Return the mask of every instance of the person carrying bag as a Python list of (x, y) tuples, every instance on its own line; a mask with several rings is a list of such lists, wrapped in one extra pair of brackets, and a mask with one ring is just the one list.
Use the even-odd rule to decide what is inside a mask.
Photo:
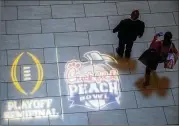
[(155, 35), (153, 40), (152, 41), (150, 47), (139, 57), (139, 61), (140, 61), (146, 66), (145, 77), (144, 84), (143, 82), (144, 87), (148, 86), (150, 83), (150, 75), (151, 71), (152, 71), (156, 70), (159, 63), (164, 63), (164, 68), (167, 68), (172, 69), (176, 63), (177, 59), (177, 56), (179, 56), (179, 54), (177, 50), (171, 40), (172, 38), (172, 33), (170, 32), (166, 32), (164, 35), (164, 39), (165, 40), (159, 40), (159, 37), (162, 36), (163, 36), (163, 33), (161, 32)]

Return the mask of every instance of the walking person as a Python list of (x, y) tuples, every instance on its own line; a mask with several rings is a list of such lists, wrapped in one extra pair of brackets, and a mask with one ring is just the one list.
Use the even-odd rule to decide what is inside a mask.
[[(143, 85), (145, 87), (149, 85), (150, 83), (150, 75), (151, 71), (152, 71), (156, 70), (159, 63), (162, 63), (167, 61), (167, 56), (168, 58), (169, 54), (175, 54), (173, 55), (178, 56), (178, 52), (175, 46), (172, 42), (172, 33), (170, 32), (166, 32), (164, 35), (164, 39), (165, 40), (159, 40), (159, 37), (162, 36), (163, 36), (163, 33), (159, 33), (154, 36), (154, 38), (151, 43), (149, 49), (148, 49), (140, 56), (139, 60), (145, 65), (146, 65), (145, 79)], [(175, 56), (174, 61), (175, 59), (174, 64), (176, 63), (176, 58)]]
[[(125, 56), (126, 58), (130, 58), (131, 52), (133, 45), (134, 41), (136, 40), (137, 36), (140, 38), (142, 37), (144, 32), (145, 26), (144, 22), (139, 20), (138, 17), (139, 19), (139, 12), (138, 10), (134, 10), (131, 14), (131, 17), (127, 19), (125, 19), (121, 21), (120, 22), (113, 30), (113, 34), (114, 33), (118, 32), (119, 44), (118, 48), (116, 48), (116, 51), (118, 55), (119, 55), (122, 59), (123, 55), (125, 49)], [(126, 49), (125, 47), (126, 44)]]

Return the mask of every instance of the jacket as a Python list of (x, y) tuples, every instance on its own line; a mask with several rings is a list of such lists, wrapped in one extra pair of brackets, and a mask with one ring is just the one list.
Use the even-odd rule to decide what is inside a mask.
[(139, 20), (126, 19), (122, 20), (113, 30), (113, 34), (114, 33), (118, 32), (118, 38), (124, 40), (130, 40), (135, 41), (137, 38), (137, 36), (142, 37), (144, 32), (145, 26), (144, 22)]

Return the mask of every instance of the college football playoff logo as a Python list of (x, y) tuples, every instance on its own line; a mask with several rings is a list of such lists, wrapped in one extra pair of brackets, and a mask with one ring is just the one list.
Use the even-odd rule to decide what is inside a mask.
[[(35, 93), (40, 87), (42, 83), (43, 79), (43, 69), (41, 64), (38, 58), (31, 53), (29, 52), (23, 52), (19, 54), (15, 59), (12, 65), (11, 70), (11, 78), (14, 85), (17, 90), (21, 93), (25, 95), (31, 94), (29, 95), (31, 95)], [(36, 78), (38, 78), (36, 82), (35, 87), (33, 88), (31, 92), (27, 92), (24, 90), (19, 82), (19, 80), (17, 78), (17, 66), (19, 61), (23, 55), (26, 55), (30, 57), (33, 61), (35, 63), (38, 75), (37, 75), (38, 77)], [(24, 81), (30, 81), (31, 79), (30, 67), (26, 65), (26, 66), (23, 67)]]

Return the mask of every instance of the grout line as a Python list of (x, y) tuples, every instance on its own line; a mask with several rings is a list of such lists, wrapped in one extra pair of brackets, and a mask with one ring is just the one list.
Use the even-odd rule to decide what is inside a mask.
[(127, 114), (127, 109), (124, 110), (125, 113), (128, 126), (129, 126), (129, 122)]
[(109, 30), (113, 30), (110, 28), (109, 17), (109, 16), (107, 16), (107, 19)]
[(137, 100), (136, 91), (134, 91), (134, 95), (137, 107), (138, 108), (139, 108)]
[(176, 25), (177, 25), (177, 22), (175, 18), (174, 12), (172, 12), (173, 17)]
[(87, 17), (85, 6), (85, 4), (83, 4), (83, 6), (85, 17)]
[[(41, 28), (40, 26), (41, 30), (41, 33), (36, 33), (39, 34), (44, 34), (42, 30), (42, 20), (40, 20), (40, 24)], [(34, 34), (35, 34), (35, 33), (34, 32)]]
[(89, 44), (90, 47), (91, 45), (90, 40), (90, 36), (88, 30), (87, 32)]
[[(20, 35), (17, 35), (18, 39), (18, 45), (19, 47), (18, 48), (20, 49)], [(9, 48), (8, 50), (10, 50)]]
[(50, 5), (51, 15), (51, 20), (53, 17), (52, 5)]
[(17, 13), (17, 20), (19, 19), (18, 15), (19, 17), (18, 12), (19, 10), (17, 6), (16, 5)]
[[(175, 101), (172, 89), (176, 89), (174, 88), (169, 88), (171, 92), (173, 101), (174, 101), (174, 104), (177, 105)], [(176, 88), (177, 88), (177, 87), (176, 86)], [(178, 88), (179, 90), (179, 87)]]
[[(72, 17), (58, 18), (43, 18), (43, 20), (48, 19), (63, 19), (76, 18), (87, 18), (100, 17), (107, 17), (105, 16), (89, 16), (85, 17)], [(174, 12), (158, 12), (156, 13), (142, 13), (139, 15), (147, 14), (151, 14), (149, 15), (153, 14), (157, 14), (168, 13), (172, 14)], [(120, 15), (117, 14), (113, 15), (107, 15), (110, 16), (127, 16), (131, 14), (122, 14)], [(20, 20), (41, 20), (39, 19), (17, 19)], [(12, 20), (6, 20), (7, 21), (17, 21), (14, 19), (10, 19)], [(4, 20), (2, 20), (2, 21), (6, 21)], [(48, 6), (49, 6), (49, 5), (48, 4)]]
[(149, 0), (147, 0), (148, 5), (150, 13), (152, 13), (149, 2)]
[(118, 11), (117, 3), (116, 2), (114, 3), (116, 8), (117, 14), (118, 15), (120, 15)]
[(164, 115), (167, 125), (169, 124), (167, 120), (166, 113), (165, 115), (164, 107), (162, 107), (162, 108)]
[[(78, 32), (80, 31), (77, 31), (76, 24), (76, 18), (74, 18), (75, 29), (76, 30), (72, 32)], [(70, 32), (69, 31), (69, 33), (70, 33)]]
[(89, 120), (89, 112), (87, 112), (88, 124), (89, 125), (90, 125)]

